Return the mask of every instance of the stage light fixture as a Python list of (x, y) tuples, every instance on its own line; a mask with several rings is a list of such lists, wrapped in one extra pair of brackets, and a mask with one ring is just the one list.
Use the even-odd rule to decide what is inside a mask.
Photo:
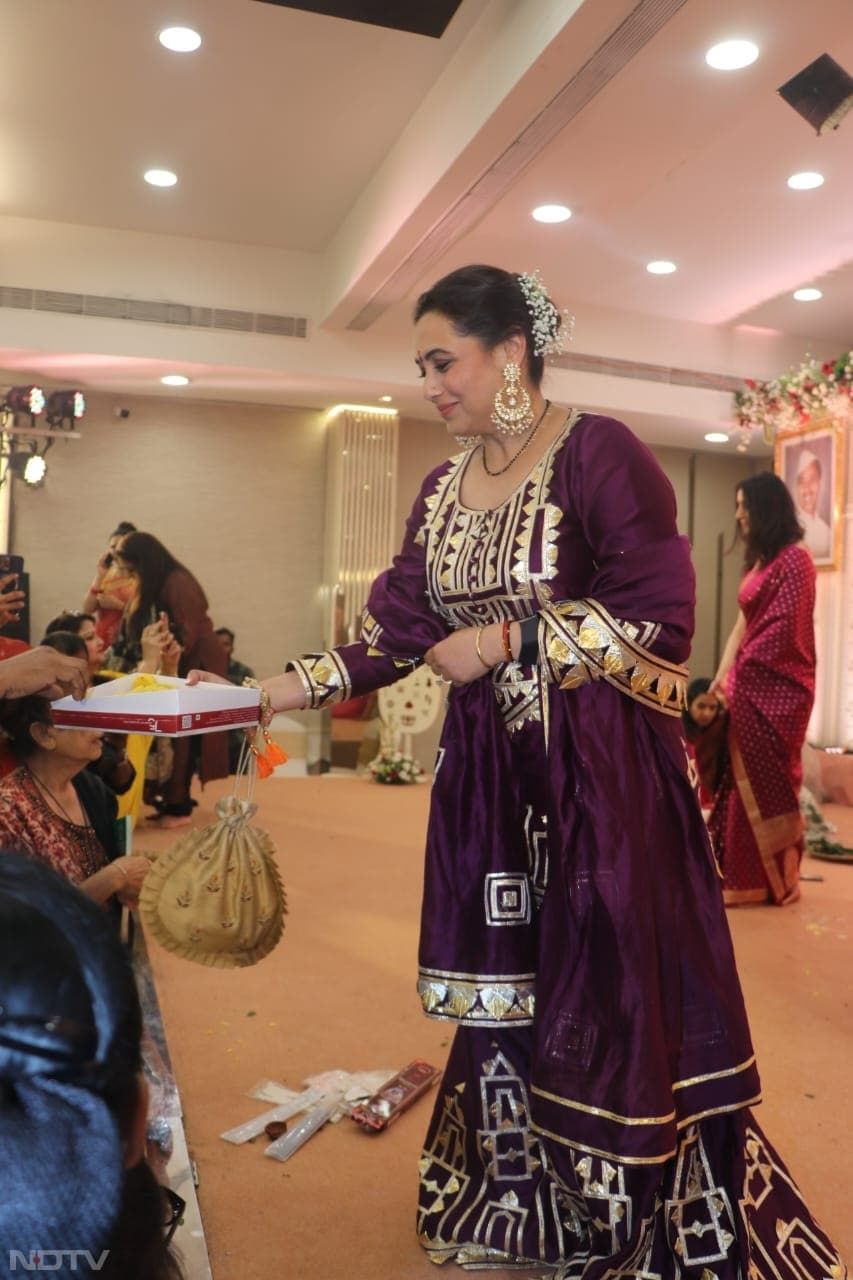
[(34, 453), (26, 460), (23, 472), (23, 478), (26, 483), (33, 487), (41, 485), (46, 478), (47, 468), (46, 462), (42, 454)]
[(14, 415), (21, 414), (27, 414), (33, 419), (44, 411), (45, 405), (45, 394), (41, 387), (33, 385), (10, 388), (5, 397), (2, 407)]
[(86, 409), (85, 397), (80, 390), (60, 390), (51, 392), (47, 399), (46, 408), (46, 419), (51, 426), (67, 426), (71, 428), (75, 421), (79, 421), (84, 416)]
[(21, 479), (31, 487), (38, 487), (44, 483), (47, 471), (47, 464), (42, 452), (22, 450), (14, 453), (8, 459), (8, 468), (17, 478)]

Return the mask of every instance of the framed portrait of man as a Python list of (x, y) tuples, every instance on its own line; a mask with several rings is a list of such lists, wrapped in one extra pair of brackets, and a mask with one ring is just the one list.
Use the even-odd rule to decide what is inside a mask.
[(843, 432), (830, 424), (778, 435), (775, 447), (775, 469), (793, 498), (798, 519), (804, 530), (803, 543), (811, 553), (817, 568), (836, 568), (840, 560), (841, 523), (843, 496)]

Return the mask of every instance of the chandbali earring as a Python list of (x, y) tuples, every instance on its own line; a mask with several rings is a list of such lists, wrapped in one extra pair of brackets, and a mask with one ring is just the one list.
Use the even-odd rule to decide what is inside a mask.
[(530, 427), (534, 417), (530, 397), (521, 382), (521, 370), (516, 362), (508, 362), (504, 368), (504, 384), (495, 395), (491, 421), (500, 433), (506, 435), (519, 435)]

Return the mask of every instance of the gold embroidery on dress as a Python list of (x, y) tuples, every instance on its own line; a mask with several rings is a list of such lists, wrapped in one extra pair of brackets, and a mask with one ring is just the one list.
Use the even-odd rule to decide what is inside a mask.
[(317, 709), (334, 703), (348, 700), (352, 695), (352, 688), (350, 676), (342, 659), (335, 650), (325, 652), (305, 654), (288, 664), (288, 670), (294, 670), (298, 675), (308, 698), (308, 708)]
[(675, 1173), (673, 1198), (665, 1200), (664, 1212), (670, 1223), (675, 1238), (674, 1251), (683, 1267), (689, 1267), (728, 1262), (732, 1245), (736, 1243), (736, 1225), (726, 1189), (715, 1185), (709, 1159), (705, 1149), (700, 1127), (696, 1125), (683, 1135), (679, 1147)]
[(424, 1013), (439, 1020), (451, 1020), (488, 1027), (510, 1024), (523, 1026), (532, 1025), (535, 1002), (534, 975), (506, 975), (496, 976), (444, 974), (436, 970), (421, 969), (417, 986)]
[[(779, 1276), (784, 1274), (795, 1280), (810, 1280), (819, 1274), (826, 1280), (839, 1280), (847, 1274), (842, 1260), (823, 1237), (817, 1235), (811, 1225), (796, 1216), (790, 1220), (777, 1222), (776, 1237), (776, 1252), (769, 1259), (762, 1242), (751, 1239), (753, 1248), (761, 1251), (761, 1261), (769, 1264), (761, 1274)], [(743, 1198), (744, 1204), (758, 1209), (777, 1183), (783, 1183), (792, 1189), (795, 1199), (799, 1200), (798, 1190), (785, 1169), (781, 1166), (759, 1132), (747, 1125), (745, 1133), (746, 1161)]]
[[(546, 1234), (555, 1233), (564, 1254), (568, 1243), (575, 1244), (580, 1233), (580, 1219), (573, 1205), (567, 1206), (555, 1183), (540, 1176), (547, 1160), (537, 1137), (530, 1131), (528, 1094), (521, 1076), (502, 1052), (483, 1062), (479, 1081), (480, 1123), (475, 1135), (469, 1136), (459, 1098), (463, 1085), (445, 1094), (442, 1115), (431, 1146), (423, 1152), (419, 1167), (422, 1192), (418, 1220), (418, 1236), (430, 1259), (438, 1264), (452, 1260), (465, 1268), (508, 1263), (516, 1266), (542, 1264)], [(448, 1217), (470, 1187), (479, 1184), (477, 1194), (453, 1227), (453, 1238), (465, 1221), (465, 1243), (445, 1238)], [(540, 1258), (524, 1258), (522, 1234), (531, 1215), (537, 1215)], [(509, 1182), (530, 1185), (528, 1204), (522, 1204), (516, 1191), (500, 1184)], [(477, 1149), (478, 1168), (468, 1168), (467, 1151)], [(567, 1241), (566, 1230), (571, 1231), (573, 1239)]]
[(602, 678), (631, 698), (666, 714), (680, 716), (686, 697), (687, 671), (683, 666), (670, 663), (652, 653), (640, 642), (639, 637), (649, 634), (650, 623), (637, 624), (613, 618), (596, 600), (580, 599), (548, 606), (540, 612), (545, 626), (540, 629), (540, 655), (552, 681), (564, 689), (573, 689)]
[[(538, 610), (553, 598), (552, 580), (557, 572), (559, 526), (564, 515), (558, 506), (548, 501), (556, 453), (582, 415), (572, 410), (563, 429), (520, 487), (494, 511), (464, 507), (459, 496), (470, 454), (458, 455), (437, 482), (434, 493), (426, 497), (423, 521), (414, 538), (424, 548), (428, 593), (433, 608), (454, 628), (485, 625)], [(548, 688), (537, 665), (528, 673), (516, 663), (501, 663), (494, 670), (492, 679), (502, 718), (511, 734), (528, 724), (542, 725), (547, 739)], [(375, 634), (371, 643), (381, 643)]]
[(543, 698), (542, 693), (544, 686), (538, 667), (530, 668), (528, 673), (516, 663), (504, 664), (495, 669), (492, 678), (495, 694), (504, 724), (511, 734), (521, 729), (525, 723), (543, 723)]

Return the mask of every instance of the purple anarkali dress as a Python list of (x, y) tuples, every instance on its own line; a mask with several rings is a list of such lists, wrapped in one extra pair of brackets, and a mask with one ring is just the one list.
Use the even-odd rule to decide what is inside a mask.
[(459, 496), (470, 454), (451, 459), (428, 476), (411, 514), (402, 552), (370, 592), (361, 643), (292, 662), (315, 708), (393, 681), (452, 629), (539, 614), (539, 661), (530, 667), (508, 662), (450, 694), (435, 774), (427, 843), (418, 986), (425, 1013), (459, 1023), (420, 1164), (419, 1236), (431, 1259), (475, 1267), (550, 1266), (558, 1277), (765, 1277), (784, 1280), (843, 1276), (844, 1267), (748, 1110), (761, 1093), (716, 869), (688, 773), (679, 715), (693, 620), (694, 581), (687, 541), (677, 535), (673, 492), (650, 452), (619, 421), (571, 413), (561, 434), (515, 492), (495, 510), (470, 510)]

